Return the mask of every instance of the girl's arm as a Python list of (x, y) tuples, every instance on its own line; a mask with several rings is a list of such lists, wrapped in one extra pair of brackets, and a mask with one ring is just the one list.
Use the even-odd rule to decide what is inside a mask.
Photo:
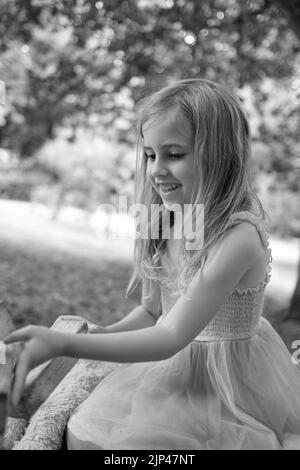
[(74, 335), (57, 332), (45, 327), (29, 326), (12, 333), (3, 341), (7, 344), (22, 341), (26, 342), (25, 346), (18, 359), (15, 372), (12, 396), (12, 403), (15, 407), (21, 398), (28, 372), (33, 368), (57, 356), (64, 356), (124, 363), (162, 360), (175, 354), (176, 348), (172, 332), (162, 326), (157, 325), (147, 328), (125, 332), (89, 335), (78, 334)]
[(252, 266), (256, 259), (257, 247), (259, 242), (247, 224), (238, 224), (224, 238), (213, 257), (208, 260), (202, 272), (196, 274), (189, 287), (186, 295), (181, 296), (167, 315), (162, 318), (160, 322), (151, 327), (137, 330), (117, 333), (109, 333), (102, 335), (71, 335), (54, 332), (42, 327), (30, 327), (14, 332), (6, 339), (6, 343), (17, 341), (27, 341), (24, 351), (18, 363), (14, 392), (18, 397), (21, 392), (27, 373), (33, 367), (55, 356), (62, 355), (92, 359), (96, 359), (122, 363), (156, 361), (169, 358), (184, 347), (194, 339), (214, 316), (243, 276)]
[[(101, 327), (101, 332), (108, 333), (114, 333), (124, 331), (129, 331), (141, 329), (154, 326), (161, 312), (161, 296), (160, 287), (157, 282), (153, 282), (153, 290), (150, 297), (148, 289), (149, 289), (149, 280), (144, 280), (142, 288), (142, 297), (141, 304), (129, 313), (129, 314), (119, 321), (111, 325), (105, 327)], [(95, 331), (97, 334), (97, 326)]]
[(93, 334), (102, 333), (113, 333), (125, 331), (130, 331), (145, 328), (152, 326), (156, 323), (156, 318), (148, 311), (141, 305), (139, 305), (123, 318), (119, 321), (105, 327), (97, 324), (89, 324), (89, 333)]
[(245, 221), (230, 229), (223, 238), (215, 247), (213, 255), (209, 254), (208, 259), (202, 271), (198, 271), (188, 287), (186, 295), (181, 296), (169, 313), (159, 323), (174, 333), (178, 349), (183, 348), (197, 336), (207, 325), (225, 302), (247, 272), (251, 270), (254, 265), (261, 262), (261, 241), (256, 228)]
[(92, 342), (88, 337), (82, 335), (70, 336), (65, 351), (66, 355), (117, 362), (137, 362), (156, 361), (166, 359), (179, 351), (193, 340), (205, 327), (217, 312), (245, 274), (253, 265), (260, 255), (260, 242), (255, 228), (246, 223), (234, 227), (227, 234), (217, 248), (213, 257), (209, 258), (202, 272), (197, 273), (190, 284), (185, 295), (181, 296), (167, 315), (163, 317), (159, 323), (152, 327), (136, 331), (109, 334), (92, 338)]

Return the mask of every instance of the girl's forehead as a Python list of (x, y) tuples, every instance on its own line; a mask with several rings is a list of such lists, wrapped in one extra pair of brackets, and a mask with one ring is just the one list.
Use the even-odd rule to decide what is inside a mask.
[(183, 141), (187, 144), (191, 144), (193, 141), (193, 135), (192, 128), (188, 120), (185, 116), (178, 115), (179, 113), (174, 111), (173, 113), (167, 113), (163, 115), (153, 117), (145, 122), (142, 127), (142, 133), (144, 140), (144, 145), (150, 144), (152, 140), (167, 140), (170, 138), (175, 138), (178, 140)]

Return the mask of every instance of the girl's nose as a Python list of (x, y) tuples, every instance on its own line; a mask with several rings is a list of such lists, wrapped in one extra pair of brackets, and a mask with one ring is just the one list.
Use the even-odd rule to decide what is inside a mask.
[(151, 169), (151, 173), (153, 177), (161, 176), (165, 176), (168, 174), (168, 170), (165, 165), (161, 158), (156, 158), (153, 164)]

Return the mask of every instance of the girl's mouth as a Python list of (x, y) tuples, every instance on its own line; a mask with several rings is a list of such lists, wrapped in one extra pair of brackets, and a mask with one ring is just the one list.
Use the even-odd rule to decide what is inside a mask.
[(176, 191), (181, 187), (181, 185), (175, 184), (169, 185), (171, 184), (160, 184), (159, 187), (160, 193), (164, 195), (164, 196), (167, 195), (173, 194)]

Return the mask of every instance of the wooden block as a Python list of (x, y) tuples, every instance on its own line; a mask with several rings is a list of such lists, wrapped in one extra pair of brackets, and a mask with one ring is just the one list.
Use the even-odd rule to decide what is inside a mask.
[[(58, 357), (41, 365), (34, 369), (28, 374), (25, 391), (22, 399), (18, 407), (10, 408), (9, 413), (10, 417), (30, 419), (40, 406), (49, 396), (55, 389), (61, 381), (73, 367), (77, 361), (77, 359), (65, 357)], [(55, 330), (66, 333), (73, 334), (82, 334), (87, 333), (88, 329), (87, 323), (83, 318), (74, 316), (61, 316), (56, 321), (52, 327)]]
[(9, 402), (15, 357), (15, 346), (13, 345), (5, 346), (2, 340), (11, 332), (14, 330), (14, 325), (11, 316), (1, 301), (0, 303), (0, 449), (3, 449), (3, 442), (8, 412)]

